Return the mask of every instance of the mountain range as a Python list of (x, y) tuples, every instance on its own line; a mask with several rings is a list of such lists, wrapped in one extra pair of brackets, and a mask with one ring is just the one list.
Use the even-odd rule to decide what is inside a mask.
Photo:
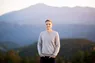
[(1, 16), (0, 17), (0, 21), (4, 21), (13, 23), (26, 24), (44, 24), (44, 21), (47, 19), (53, 19), (51, 20), (55, 23), (53, 24), (89, 24), (87, 25), (91, 24), (95, 24), (95, 8), (87, 7), (77, 7), (79, 6), (73, 7), (54, 7), (39, 3), (40, 4), (33, 5), (26, 8), (20, 10), (7, 13)]
[(19, 44), (12, 42), (5, 41), (3, 42), (0, 41), (0, 51), (4, 52), (8, 52), (7, 51), (15, 48), (19, 48), (21, 46)]
[(1, 16), (0, 17), (0, 40), (1, 42), (5, 41), (12, 42), (19, 44), (21, 46), (32, 44), (32, 43), (37, 41), (38, 39), (38, 37), (41, 31), (45, 30), (45, 26), (44, 21), (47, 19), (52, 19), (53, 23), (53, 29), (59, 32), (60, 37), (61, 39), (70, 38), (82, 38), (90, 40), (94, 42), (95, 42), (95, 8), (85, 7), (71, 7), (73, 8), (67, 7), (54, 7), (43, 4), (37, 4), (20, 10), (7, 13)]
[[(18, 44), (22, 46), (32, 44), (32, 43), (37, 41), (39, 36), (40, 32), (45, 30), (45, 26), (43, 25), (35, 25), (37, 26), (33, 25), (23, 25), (15, 24), (4, 22), (0, 22), (0, 41), (9, 41), (10, 43), (10, 41)], [(71, 24), (67, 25), (63, 25), (59, 24), (61, 25), (54, 25), (53, 30), (59, 31), (58, 32), (60, 36), (60, 39), (73, 38), (82, 38), (90, 40), (94, 42), (95, 42), (95, 25), (71, 25), (73, 24), (69, 25)]]

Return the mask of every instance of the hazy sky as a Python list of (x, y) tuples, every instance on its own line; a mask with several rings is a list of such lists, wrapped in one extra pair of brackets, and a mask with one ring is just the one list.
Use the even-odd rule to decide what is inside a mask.
[(65, 6), (73, 7), (78, 6), (88, 7), (86, 6), (90, 7), (94, 7), (95, 9), (95, 0), (0, 0), (0, 15), (4, 14), (5, 13), (13, 11), (22, 9), (27, 7), (31, 5), (33, 5), (38, 3), (42, 3), (52, 6), (60, 7)]

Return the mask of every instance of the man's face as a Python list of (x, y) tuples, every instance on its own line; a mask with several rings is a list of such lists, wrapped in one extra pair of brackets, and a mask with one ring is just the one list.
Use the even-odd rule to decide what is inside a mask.
[(47, 29), (51, 29), (52, 27), (52, 22), (46, 22), (46, 27)]

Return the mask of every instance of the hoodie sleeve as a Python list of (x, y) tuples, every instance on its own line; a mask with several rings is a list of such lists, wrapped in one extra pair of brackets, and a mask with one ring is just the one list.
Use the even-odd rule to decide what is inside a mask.
[(60, 49), (60, 40), (58, 32), (56, 33), (55, 42), (55, 50), (53, 55), (56, 56), (57, 56), (58, 53)]

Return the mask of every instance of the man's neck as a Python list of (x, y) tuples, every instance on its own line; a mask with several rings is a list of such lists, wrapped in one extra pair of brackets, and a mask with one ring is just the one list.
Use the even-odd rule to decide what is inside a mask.
[(54, 30), (50, 29), (47, 29), (48, 32), (52, 32)]

